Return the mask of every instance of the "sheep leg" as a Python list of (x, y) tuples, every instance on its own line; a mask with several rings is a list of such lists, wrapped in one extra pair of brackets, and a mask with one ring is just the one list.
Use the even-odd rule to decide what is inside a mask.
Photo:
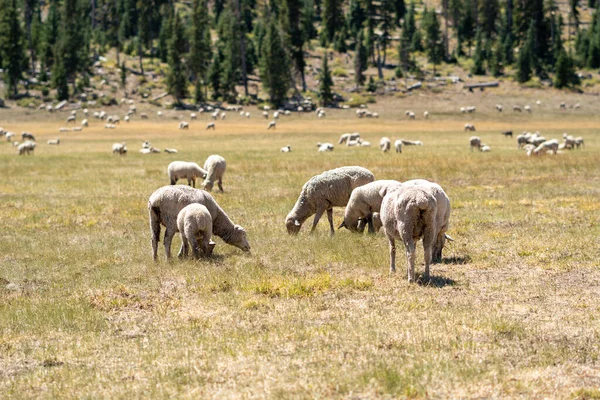
[(220, 177), (218, 180), (218, 186), (220, 191), (223, 192), (224, 192), (222, 184), (222, 180)]
[(214, 248), (215, 243), (213, 241), (211, 244), (211, 235), (206, 232), (204, 232), (202, 237), (201, 248), (203, 252), (205, 257), (210, 257)]
[(333, 236), (335, 232), (334, 228), (333, 219), (333, 211), (331, 208), (327, 210), (327, 215), (330, 226), (330, 232), (331, 236)]
[(319, 208), (315, 214), (314, 221), (313, 219), (313, 224), (311, 229), (311, 233), (313, 233), (315, 230), (318, 222), (322, 215), (325, 210), (326, 209), (320, 208)]
[(160, 222), (157, 215), (152, 212), (151, 216), (150, 223), (152, 234), (152, 240), (153, 260), (157, 262), (157, 255), (158, 243), (160, 239)]
[(364, 231), (365, 225), (365, 220), (363, 219), (359, 219), (358, 222), (357, 227), (357, 231), (361, 233), (365, 232)]
[(191, 232), (189, 232), (193, 234), (189, 237), (190, 245), (191, 246), (194, 259), (199, 259), (200, 257), (200, 246), (197, 240), (196, 235)]
[(394, 237), (390, 236), (388, 236), (389, 245), (390, 257), (390, 274), (396, 272), (395, 264), (396, 252), (395, 241)]
[(414, 240), (404, 240), (405, 248), (406, 246), (407, 265), (408, 279), (409, 283), (415, 281), (415, 245)]
[(178, 254), (179, 259), (180, 258), (184, 257), (188, 257), (189, 251), (189, 243), (185, 234), (183, 232), (181, 236), (182, 240), (182, 245)]
[(368, 226), (368, 232), (369, 234), (373, 234), (375, 233), (373, 221), (373, 215), (371, 212), (366, 218), (366, 219)]
[(174, 229), (173, 231), (172, 231), (167, 228), (165, 233), (164, 242), (165, 251), (167, 259), (170, 260), (171, 258), (171, 245), (173, 237), (175, 233)]

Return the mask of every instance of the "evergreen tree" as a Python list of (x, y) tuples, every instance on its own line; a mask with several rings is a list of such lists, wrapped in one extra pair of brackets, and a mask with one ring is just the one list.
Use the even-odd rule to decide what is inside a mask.
[(533, 35), (533, 22), (532, 27), (529, 32), (527, 40), (520, 48), (518, 57), (517, 62), (517, 67), (516, 78), (518, 82), (523, 83), (528, 81), (531, 79), (532, 71), (532, 56)]
[(368, 92), (372, 93), (376, 92), (377, 88), (377, 86), (373, 78), (373, 76), (369, 76), (369, 80), (368, 84), (367, 89)]
[(475, 19), (473, 13), (473, 0), (465, 0), (464, 7), (465, 11), (460, 22), (460, 26), (459, 28), (462, 39), (461, 42), (466, 43), (469, 50), (468, 54), (471, 56), (471, 49), (473, 42), (475, 38), (475, 26), (476, 28)]
[(188, 61), (188, 65), (191, 71), (195, 81), (195, 98), (197, 103), (204, 101), (203, 97), (202, 82), (206, 81), (211, 56), (211, 42), (208, 17), (208, 9), (206, 0), (194, 0), (191, 18), (191, 31), (189, 35), (190, 39), (190, 52)]
[(52, 80), (53, 86), (57, 91), (57, 100), (61, 101), (64, 100), (68, 100), (69, 96), (68, 81), (65, 68), (64, 67), (64, 62), (61, 54), (56, 52), (57, 56), (53, 65), (52, 74)]
[(575, 27), (575, 29), (579, 29), (579, 12), (577, 7), (579, 2), (579, 0), (569, 0), (569, 12), (572, 18), (573, 23)]
[(186, 97), (187, 93), (187, 79), (185, 73), (185, 69), (182, 61), (182, 57), (185, 52), (185, 43), (183, 27), (178, 12), (175, 12), (171, 29), (171, 38), (169, 42), (169, 53), (168, 58), (169, 70), (167, 76), (167, 85), (168, 91), (175, 99), (177, 103), (181, 103), (181, 99)]
[(405, 1), (403, 0), (393, 0), (393, 6), (395, 14), (395, 23), (397, 27), (400, 27), (400, 21), (404, 16), (406, 13), (406, 8)]
[(304, 41), (306, 42), (317, 37), (317, 32), (314, 25), (315, 11), (314, 0), (303, 0), (303, 6), (301, 14), (301, 18), (302, 30), (304, 37)]
[(493, 51), (491, 56), (488, 61), (488, 64), (490, 72), (494, 77), (500, 77), (503, 73), (503, 69), (502, 58), (503, 48), (502, 44), (499, 40), (496, 44), (496, 49)]
[(326, 54), (322, 58), (322, 64), (320, 77), (319, 90), (319, 94), (320, 102), (322, 106), (327, 106), (333, 102), (333, 92), (332, 90), (333, 86), (333, 82), (330, 71), (328, 65), (328, 58)]
[(121, 87), (124, 89), (126, 89), (127, 77), (127, 72), (125, 63), (124, 61), (121, 65), (120, 69), (120, 73)]
[(343, 0), (323, 0), (322, 19), (322, 36), (326, 43), (333, 43), (335, 38), (336, 31), (344, 24), (342, 8)]
[[(286, 43), (293, 61), (296, 72), (300, 75), (301, 80), (302, 90), (306, 92), (306, 83), (304, 73), (306, 63), (304, 57), (304, 47), (306, 35), (304, 34), (301, 16), (302, 3), (301, 0), (282, 0), (282, 12), (284, 9), (286, 13), (282, 13), (282, 24), (285, 28)], [(345, 51), (345, 47), (340, 46), (337, 51)], [(335, 42), (339, 45), (338, 41), (346, 39), (342, 37)]]
[(18, 83), (26, 62), (23, 46), (23, 33), (21, 29), (20, 22), (17, 12), (17, 4), (16, 0), (2, 0), (0, 3), (1, 14), (0, 15), (0, 56), (4, 70), (4, 80), (7, 86), (7, 96), (12, 97), (16, 96), (18, 92)]
[(482, 30), (478, 28), (476, 36), (476, 42), (475, 53), (473, 57), (474, 63), (471, 69), (471, 73), (475, 75), (485, 75), (486, 71), (484, 65), (485, 55), (482, 46)]
[(422, 39), (421, 31), (418, 28), (414, 33), (411, 44), (411, 49), (413, 52), (422, 51), (424, 50)]
[(67, 23), (61, 23), (59, 31), (59, 39), (57, 43), (57, 50), (61, 55), (64, 68), (68, 81), (75, 87), (76, 76), (81, 72), (86, 64), (87, 55), (85, 51), (85, 36), (82, 34), (85, 30), (83, 24), (84, 13), (80, 8), (80, 3), (76, 0), (63, 0), (61, 16)]
[(349, 5), (349, 10), (347, 19), (350, 30), (352, 37), (356, 38), (360, 31), (362, 30), (364, 21), (365, 21), (366, 17), (365, 11), (361, 3), (361, 0), (350, 0)]
[(409, 8), (405, 16), (404, 21), (402, 35), (402, 39), (408, 43), (412, 43), (414, 35), (417, 29), (416, 25), (415, 16), (415, 7), (414, 0), (411, 1)]
[(287, 93), (291, 79), (287, 53), (286, 53), (282, 37), (274, 18), (271, 18), (268, 24), (265, 36), (263, 40), (261, 57), (260, 62), (260, 75), (263, 86), (269, 95), (270, 101), (273, 106), (277, 107), (281, 106), (287, 97)]
[(230, 8), (225, 8), (221, 13), (217, 30), (219, 38), (218, 42), (221, 47), (224, 59), (222, 65), (222, 76), (221, 80), (222, 94), (229, 101), (234, 101), (237, 96), (235, 87), (241, 76), (242, 59), (241, 54), (241, 34), (239, 21), (235, 17)]
[(223, 61), (223, 56), (221, 47), (217, 44), (217, 49), (213, 54), (213, 58), (209, 70), (208, 79), (210, 84), (212, 88), (212, 96), (213, 100), (217, 100), (221, 95), (221, 73)]
[(434, 8), (428, 14), (424, 15), (424, 20), (426, 40), (426, 44), (425, 48), (429, 62), (433, 64), (433, 73), (435, 77), (435, 67), (442, 62), (444, 54), (444, 46), (441, 37), (442, 36), (440, 24)]
[(355, 83), (357, 88), (363, 85), (365, 80), (364, 74), (363, 74), (367, 67), (368, 59), (367, 52), (364, 43), (364, 35), (362, 29), (358, 34), (355, 44), (354, 66), (355, 78)]
[(54, 63), (54, 51), (59, 32), (60, 16), (57, 4), (57, 0), (51, 0), (48, 10), (48, 14), (45, 23), (44, 23), (42, 44), (43, 50), (42, 58), (44, 64), (47, 68), (51, 68)]
[(556, 73), (554, 81), (554, 86), (559, 89), (568, 86), (572, 83), (576, 82), (577, 77), (573, 68), (571, 60), (563, 48), (559, 56), (555, 67)]
[(480, 18), (479, 25), (481, 29), (487, 38), (492, 38), (497, 32), (497, 19), (500, 14), (500, 9), (499, 5), (498, 0), (487, 0), (479, 2), (479, 14)]

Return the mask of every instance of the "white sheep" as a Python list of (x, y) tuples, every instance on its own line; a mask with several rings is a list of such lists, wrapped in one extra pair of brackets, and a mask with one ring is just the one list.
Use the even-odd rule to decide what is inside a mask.
[(464, 107), (460, 107), (460, 112), (462, 113), (466, 113), (466, 108)]
[(527, 155), (533, 155), (535, 156), (547, 153), (548, 151), (552, 151), (556, 156), (558, 150), (559, 144), (558, 140), (554, 139), (550, 140), (548, 140), (538, 145), (535, 149), (531, 151), (531, 150), (527, 152)]
[(351, 193), (350, 197), (346, 206), (344, 216), (344, 220), (338, 229), (344, 227), (355, 232), (364, 230), (364, 222), (368, 223), (368, 233), (376, 233), (373, 223), (372, 214), (380, 211), (382, 201), (390, 188), (402, 184), (394, 180), (377, 180), (355, 188)]
[(466, 112), (468, 113), (472, 113), (476, 112), (476, 107), (474, 106), (470, 106), (466, 107)]
[(359, 145), (361, 147), (371, 147), (371, 142), (367, 141), (363, 141), (361, 138)]
[(568, 133), (563, 133), (563, 141), (566, 149), (573, 149), (576, 145), (576, 140), (573, 136), (566, 134)]
[(22, 132), (21, 136), (22, 138), (22, 140), (27, 140), (34, 141), (36, 140), (33, 134), (32, 134), (28, 132)]
[[(246, 232), (241, 226), (233, 224), (228, 216), (208, 192), (182, 185), (168, 185), (158, 189), (150, 196), (148, 204), (149, 216), (152, 239), (153, 258), (156, 262), (161, 223), (166, 229), (164, 240), (164, 246), (167, 259), (172, 258), (170, 249), (173, 237), (178, 230), (177, 225), (177, 218), (181, 210), (188, 205), (196, 203), (204, 205), (212, 216), (212, 233), (220, 237), (227, 243), (247, 252), (251, 249)], [(183, 245), (179, 253), (183, 255)]]
[(90, 111), (86, 108), (84, 109), (83, 110), (83, 114), (86, 116), (88, 116), (89, 112)]
[(48, 140), (47, 144), (50, 145), (58, 145), (60, 144), (60, 140), (61, 139), (58, 138), (54, 139)]
[(582, 137), (578, 137), (576, 138), (575, 139), (575, 144), (577, 148), (584, 147), (584, 138)]
[(170, 185), (175, 185), (179, 179), (187, 179), (188, 185), (195, 187), (196, 178), (205, 178), (207, 175), (207, 171), (201, 168), (197, 163), (192, 162), (176, 161), (172, 161), (168, 166), (167, 171), (170, 181)]
[(215, 130), (215, 123), (213, 122), (211, 122), (207, 124), (206, 129), (206, 130), (210, 129)]
[(148, 115), (145, 113), (141, 113), (140, 116), (141, 119), (143, 120), (148, 119)]
[(128, 123), (130, 122), (130, 115), (126, 115), (124, 118), (125, 122)]
[(474, 125), (469, 123), (467, 123), (464, 125), (464, 129), (465, 133), (467, 131), (476, 131), (476, 129)]
[(402, 144), (405, 146), (421, 146), (422, 144), (422, 142), (420, 141), (413, 141), (409, 140), (401, 139)]
[(470, 151), (473, 151), (473, 148), (478, 148), (476, 149), (481, 150), (482, 144), (481, 145), (481, 140), (480, 138), (476, 136), (472, 136), (470, 139)]
[(189, 130), (189, 124), (187, 122), (183, 121), (182, 120), (179, 124), (179, 129), (182, 130)]
[(269, 115), (270, 114), (266, 111), (264, 111), (263, 110), (262, 115), (264, 119), (268, 119)]
[(10, 142), (15, 135), (13, 132), (6, 132), (5, 135), (7, 142)]
[(529, 105), (525, 105), (524, 108), (524, 110), (528, 112), (529, 113), (531, 113), (532, 109), (531, 111), (531, 106)]
[(251, 115), (249, 112), (245, 112), (244, 115), (245, 118), (249, 119)]
[(390, 139), (386, 137), (382, 137), (380, 140), (380, 146), (379, 146), (381, 151), (384, 152), (384, 153), (389, 151), (391, 147), (391, 143)]
[(177, 225), (178, 229), (181, 234), (183, 250), (182, 256), (187, 257), (189, 253), (189, 247), (191, 247), (194, 258), (200, 259), (200, 249), (205, 256), (211, 256), (215, 243), (211, 241), (212, 233), (212, 216), (206, 207), (201, 204), (189, 204), (180, 211), (177, 217)]
[(280, 152), (287, 153), (291, 152), (291, 147), (292, 146), (288, 145), (283, 147), (280, 149)]
[(403, 141), (399, 139), (394, 142), (394, 146), (396, 153), (402, 153), (402, 147)]
[(81, 125), (84, 127), (88, 127), (89, 125), (89, 123), (87, 119), (83, 119), (81, 122)]
[(559, 110), (560, 109), (566, 110), (567, 108), (567, 106), (565, 102), (561, 102), (559, 106)]
[(83, 130), (83, 128), (81, 127), (75, 127), (70, 130), (73, 132), (79, 132)]
[(483, 144), (482, 145), (480, 149), (481, 152), (490, 152), (491, 150), (490, 146)]
[(408, 116), (408, 118), (413, 120), (417, 117), (416, 116), (414, 112), (410, 112)]
[(122, 142), (124, 143), (114, 143), (112, 147), (112, 150), (114, 156), (116, 154), (121, 155), (125, 155), (127, 154), (127, 150), (126, 143)]
[(36, 143), (31, 141), (27, 141), (18, 145), (18, 155), (26, 154), (28, 155), (33, 153), (35, 149), (36, 145)]
[(70, 128), (64, 127), (60, 127), (58, 130), (58, 132), (62, 133), (65, 132), (70, 132)]
[(285, 221), (287, 230), (289, 234), (298, 234), (304, 221), (314, 214), (315, 215), (311, 231), (314, 232), (317, 224), (323, 213), (327, 211), (331, 234), (334, 234), (334, 229), (332, 207), (345, 207), (353, 190), (358, 187), (368, 183), (374, 181), (374, 175), (368, 170), (364, 168), (356, 166), (342, 167), (326, 171), (309, 179), (303, 186), (300, 194), (293, 208), (287, 216)]
[(318, 152), (329, 152), (334, 150), (334, 145), (330, 143), (323, 143), (317, 142)]
[(275, 111), (273, 114), (273, 119), (275, 120), (279, 119), (279, 115), (280, 115), (279, 111)]
[(191, 113), (190, 115), (190, 119), (192, 120), (196, 120), (197, 118), (197, 114), (195, 113)]
[(159, 117), (159, 118), (163, 116), (163, 112), (161, 111), (157, 111), (157, 117)]
[(503, 112), (503, 106), (500, 104), (496, 104), (495, 107), (498, 112)]
[(361, 138), (356, 140), (350, 140), (346, 142), (346, 145), (347, 147), (360, 146), (360, 145), (362, 142)]
[(210, 155), (206, 160), (204, 164), (204, 169), (206, 172), (205, 180), (203, 183), (203, 188), (208, 191), (211, 191), (215, 182), (217, 182), (220, 191), (223, 192), (222, 179), (226, 169), (226, 160), (222, 157), (218, 155)]
[(271, 128), (276, 129), (276, 121), (274, 120), (270, 122), (267, 129), (270, 130)]
[(220, 118), (221, 120), (225, 120), (226, 116), (226, 114), (227, 113), (223, 112), (220, 114)]
[(522, 110), (520, 106), (518, 105), (513, 105), (513, 112), (522, 112)]
[(429, 280), (429, 272), (436, 235), (436, 224), (437, 202), (434, 196), (422, 187), (401, 185), (400, 187), (387, 193), (382, 202), (380, 216), (389, 243), (390, 259), (390, 273), (396, 273), (395, 262), (396, 251), (395, 242), (397, 238), (401, 239), (406, 248), (408, 264), (408, 282), (415, 282), (415, 258), (416, 242), (422, 238), (423, 242), (425, 265), (424, 280)]
[(356, 132), (352, 133), (345, 133), (341, 135), (339, 139), (338, 144), (342, 144), (345, 143), (350, 140), (358, 140), (360, 137), (360, 133)]
[(573, 109), (579, 109), (581, 107), (580, 103), (577, 103), (573, 105)]
[(66, 123), (68, 124), (72, 122), (73, 123), (77, 122), (76, 121), (76, 117), (75, 115), (71, 115), (67, 118)]
[(156, 153), (160, 153), (160, 149), (152, 147), (148, 148), (144, 148), (140, 149), (140, 153), (145, 155), (150, 154)]
[(112, 124), (105, 124), (105, 129), (116, 129), (116, 125)]
[(165, 148), (164, 151), (165, 152), (169, 154), (174, 154), (178, 153), (177, 149), (171, 148)]
[(425, 119), (428, 119), (429, 117), (429, 113), (428, 111), (424, 111), (423, 115)]

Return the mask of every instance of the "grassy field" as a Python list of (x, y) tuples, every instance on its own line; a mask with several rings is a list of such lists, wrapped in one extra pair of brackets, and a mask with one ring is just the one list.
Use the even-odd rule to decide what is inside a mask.
[[(104, 130), (96, 120), (83, 132), (57, 133), (65, 118), (32, 112), (0, 110), (0, 126), (18, 133), (29, 130), (39, 138), (35, 155), (18, 157), (11, 144), (0, 142), (0, 221), (0, 392), (4, 398), (391, 398), (600, 398), (600, 273), (598, 258), (600, 247), (599, 105), (558, 113), (559, 99), (546, 101), (531, 114), (495, 113), (492, 104), (534, 104), (535, 99), (497, 98), (484, 94), (464, 100), (420, 97), (393, 100), (371, 106), (382, 115), (379, 120), (357, 120), (352, 111), (328, 111), (327, 119), (319, 120), (312, 114), (281, 119), (274, 133), (254, 108), (248, 122), (231, 113), (213, 132), (204, 130), (207, 117), (191, 123), (190, 131), (178, 132), (176, 120), (123, 123), (115, 130)], [(447, 246), (443, 263), (432, 265), (433, 280), (427, 285), (407, 284), (403, 250), (398, 255), (399, 274), (389, 276), (387, 239), (381, 234), (374, 237), (356, 235), (344, 230), (329, 238), (325, 217), (313, 236), (305, 225), (298, 237), (288, 237), (283, 222), (306, 180), (322, 171), (344, 165), (362, 165), (380, 179), (428, 178), (442, 185), (453, 203), (449, 234), (457, 240)], [(247, 229), (253, 250), (249, 255), (218, 240), (211, 260), (166, 262), (161, 246), (159, 263), (152, 263), (147, 211), (148, 196), (167, 183), (166, 166), (175, 159), (202, 162), (214, 152), (228, 159), (223, 192), (213, 195), (234, 221)], [(586, 149), (553, 156), (529, 158), (499, 131), (541, 130), (547, 138), (560, 138), (563, 132), (585, 137)], [(316, 142), (334, 142), (345, 131), (359, 131), (374, 148), (337, 147), (333, 153), (317, 154)], [(382, 135), (423, 141), (425, 146), (408, 148), (401, 155), (380, 153), (376, 147)], [(465, 122), (472, 122), (492, 153), (469, 152), (469, 133), (461, 132)], [(158, 148), (176, 147), (179, 154), (140, 155), (137, 151), (145, 139)], [(431, 111), (431, 120), (406, 121), (403, 110)], [(130, 155), (114, 157), (109, 150), (116, 141), (127, 141)], [(458, 115), (458, 106), (478, 105), (476, 115)], [(47, 146), (47, 139), (61, 136), (61, 146)], [(334, 210), (335, 223), (341, 223), (342, 209)], [(280, 147), (291, 144), (292, 153), (279, 153)], [(422, 272), (422, 249), (416, 271)]]

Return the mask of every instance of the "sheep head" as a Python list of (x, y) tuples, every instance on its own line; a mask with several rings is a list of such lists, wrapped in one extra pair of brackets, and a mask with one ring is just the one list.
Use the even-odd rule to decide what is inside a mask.
[(228, 239), (227, 243), (234, 246), (239, 248), (245, 252), (250, 252), (251, 248), (247, 238), (247, 234), (244, 228), (239, 225), (234, 225), (234, 230), (232, 235)]
[(302, 225), (302, 222), (295, 218), (288, 216), (286, 219), (286, 227), (289, 235), (295, 235), (299, 232)]

